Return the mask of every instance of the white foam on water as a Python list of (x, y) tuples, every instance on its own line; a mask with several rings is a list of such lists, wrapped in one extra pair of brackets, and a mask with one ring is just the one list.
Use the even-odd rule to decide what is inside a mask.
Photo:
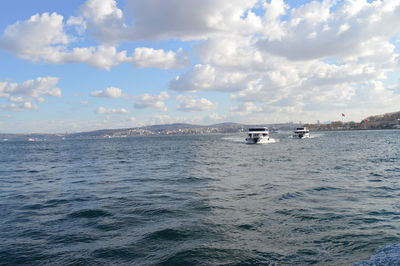
[[(310, 135), (310, 137), (306, 138), (301, 138), (304, 139), (309, 139), (318, 138), (324, 135), (322, 134), (312, 134), (314, 135)], [(294, 135), (289, 135), (291, 136), (288, 136), (288, 138), (293, 139), (300, 139), (300, 138), (292, 136)]]
[(260, 144), (266, 144), (279, 142), (279, 141), (273, 138), (271, 138), (266, 142)]
[(379, 249), (376, 254), (373, 255), (369, 260), (365, 261), (360, 261), (352, 265), (355, 266), (361, 266), (382, 265), (400, 265), (400, 244), (396, 244), (398, 245), (393, 245), (384, 247)]
[[(247, 143), (244, 137), (235, 137), (231, 136), (233, 137), (223, 137), (222, 140), (223, 140), (236, 143)], [(259, 144), (266, 144), (279, 142), (279, 139), (270, 138), (268, 141), (260, 143), (256, 143)]]

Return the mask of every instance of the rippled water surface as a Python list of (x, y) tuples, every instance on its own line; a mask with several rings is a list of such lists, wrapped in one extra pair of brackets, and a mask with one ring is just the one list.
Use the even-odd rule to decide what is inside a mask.
[(315, 134), (315, 138), (302, 140), (288, 138), (287, 134), (274, 135), (278, 142), (264, 145), (245, 145), (241, 135), (169, 136), (35, 142), (0, 142), (0, 264), (33, 265), (79, 264), (86, 265), (151, 265), (155, 264), (170, 265), (255, 265), (262, 264), (285, 265), (289, 264), (346, 265), (369, 259), (380, 248), (400, 244), (400, 130), (384, 131), (331, 132)]

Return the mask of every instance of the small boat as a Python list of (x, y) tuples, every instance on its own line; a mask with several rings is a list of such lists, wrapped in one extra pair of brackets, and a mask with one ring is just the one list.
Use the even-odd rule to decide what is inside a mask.
[(270, 139), (268, 127), (253, 127), (248, 129), (246, 141), (247, 144), (252, 144), (273, 142), (273, 139)]
[(310, 138), (310, 136), (309, 129), (306, 127), (298, 127), (294, 132), (293, 138), (297, 138), (301, 139), (306, 138)]

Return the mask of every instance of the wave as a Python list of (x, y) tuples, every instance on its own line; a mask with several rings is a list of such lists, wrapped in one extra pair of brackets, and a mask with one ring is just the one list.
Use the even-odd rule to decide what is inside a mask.
[(68, 216), (72, 218), (97, 218), (101, 217), (112, 216), (110, 213), (103, 210), (97, 209), (90, 209), (88, 210), (82, 210), (71, 213)]

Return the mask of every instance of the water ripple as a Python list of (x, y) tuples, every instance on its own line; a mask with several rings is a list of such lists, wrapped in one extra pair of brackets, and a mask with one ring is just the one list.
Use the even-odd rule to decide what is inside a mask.
[(399, 231), (400, 205), (396, 199), (400, 196), (399, 162), (400, 130), (387, 131), (327, 132), (307, 141), (290, 140), (284, 132), (273, 137), (280, 140), (273, 145), (244, 145), (242, 135), (176, 136), (163, 136), (55, 141), (0, 143), (0, 262), (6, 265), (311, 265), (397, 265), (400, 239)]

